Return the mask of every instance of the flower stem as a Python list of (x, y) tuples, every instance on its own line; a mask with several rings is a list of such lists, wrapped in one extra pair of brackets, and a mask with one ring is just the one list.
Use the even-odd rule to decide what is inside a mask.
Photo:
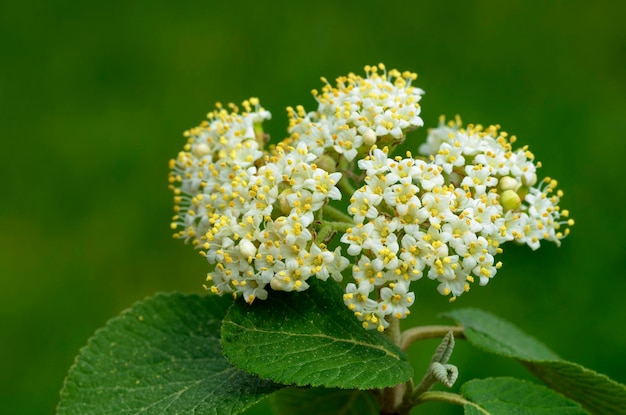
[(399, 319), (387, 316), (386, 320), (389, 322), (389, 327), (383, 332), (385, 336), (395, 344), (395, 345), (400, 346), (402, 337), (402, 334), (400, 328), (400, 323)]
[(442, 338), (451, 330), (455, 338), (465, 338), (462, 326), (453, 326), (435, 325), (433, 326), (423, 326), (411, 328), (403, 332), (400, 340), (399, 345), (403, 351), (406, 351), (410, 345), (419, 340), (434, 338)]
[(327, 204), (323, 208), (323, 213), (326, 214), (333, 219), (342, 222), (349, 224), (353, 224), (354, 220), (349, 216), (338, 209), (331, 206)]
[(326, 243), (330, 241), (336, 232), (345, 232), (349, 228), (353, 226), (351, 223), (339, 222), (330, 221), (326, 221), (322, 223), (322, 225), (317, 233), (316, 240), (319, 243)]
[(469, 401), (460, 395), (453, 393), (441, 391), (429, 391), (421, 394), (414, 403), (417, 405), (429, 401), (436, 401), (445, 402), (457, 405), (463, 406), (468, 405), (472, 406), (480, 412), (486, 415), (489, 415), (489, 412), (485, 411), (482, 407), (473, 402)]
[[(399, 384), (393, 387), (386, 388), (382, 390), (382, 396), (381, 413), (385, 413), (385, 411), (392, 414), (396, 410), (402, 401), (402, 398), (406, 390), (406, 384)], [(400, 323), (398, 319), (394, 318), (391, 318), (387, 320), (390, 324), (388, 328), (382, 333), (395, 344), (398, 345), (401, 339)]]
[(346, 194), (350, 197), (352, 197), (356, 191), (356, 190), (350, 182), (348, 178), (345, 174), (344, 174), (338, 183), (337, 186), (342, 192), (342, 193)]

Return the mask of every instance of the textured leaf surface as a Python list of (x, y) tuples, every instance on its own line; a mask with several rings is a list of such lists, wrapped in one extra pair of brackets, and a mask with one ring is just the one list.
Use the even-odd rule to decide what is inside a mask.
[(443, 315), (452, 319), (464, 326), (464, 334), (471, 343), (482, 350), (499, 355), (517, 359), (547, 385), (579, 403), (594, 414), (626, 414), (626, 386), (578, 364), (562, 360), (553, 352), (541, 343), (511, 324), (484, 311), (473, 309), (459, 309)]
[(61, 394), (58, 415), (82, 415), (179, 414), (237, 414), (282, 386), (246, 373), (232, 366), (222, 354), (219, 338), (220, 324), (232, 299), (209, 296), (174, 294), (159, 294), (137, 304), (109, 322), (93, 336), (82, 350), (70, 370)]
[(592, 413), (600, 415), (607, 415), (626, 414), (626, 386), (592, 370), (586, 368), (578, 364), (566, 361), (523, 361), (522, 363), (534, 374), (552, 388), (579, 402)]
[(444, 316), (452, 319), (464, 326), (464, 333), (475, 346), (485, 350), (502, 356), (522, 359), (545, 360), (560, 360), (559, 356), (543, 344), (508, 322), (481, 310), (468, 308), (458, 309), (444, 314)]
[(277, 415), (326, 415), (330, 414), (341, 415), (379, 415), (379, 406), (374, 396), (368, 391), (341, 389), (312, 388), (308, 389), (285, 388), (271, 395), (272, 407)]
[(473, 403), (464, 405), (465, 415), (508, 415), (512, 414), (521, 415), (574, 415), (589, 414), (582, 407), (552, 390), (540, 385), (512, 378), (487, 378), (489, 379), (473, 380), (466, 383), (461, 387), (461, 395)]
[(229, 310), (222, 327), (222, 339), (225, 355), (240, 368), (280, 383), (330, 387), (367, 389), (391, 386), (406, 381), (414, 373), (405, 354), (378, 331), (366, 331), (343, 303), (341, 289), (331, 281), (325, 283), (313, 281), (309, 290), (299, 293), (271, 292), (268, 300), (254, 302), (251, 306), (240, 300)]

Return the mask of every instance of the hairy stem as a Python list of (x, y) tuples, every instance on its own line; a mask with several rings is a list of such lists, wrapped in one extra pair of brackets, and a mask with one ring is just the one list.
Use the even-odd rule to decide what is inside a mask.
[[(405, 384), (399, 384), (392, 387), (383, 389), (382, 392), (381, 413), (391, 413), (389, 414), (397, 413), (397, 407), (401, 404), (403, 395), (405, 394)], [(399, 319), (391, 318), (387, 320), (390, 324), (388, 328), (383, 332), (385, 336), (395, 344), (398, 345), (401, 339), (400, 324)]]
[(423, 326), (410, 328), (402, 333), (399, 345), (403, 351), (406, 351), (410, 345), (419, 340), (434, 338), (443, 338), (448, 332), (452, 331), (454, 338), (465, 338), (462, 326), (453, 326), (435, 325), (433, 326)]
[(401, 343), (402, 336), (400, 328), (400, 320), (389, 316), (385, 319), (389, 322), (389, 326), (383, 333), (388, 339), (392, 341), (395, 345), (400, 346), (400, 341)]
[(429, 401), (438, 401), (445, 402), (461, 406), (470, 405), (474, 407), (479, 411), (484, 414), (489, 415), (490, 414), (478, 405), (472, 402), (467, 400), (460, 395), (453, 393), (441, 391), (431, 391), (422, 393), (414, 402), (415, 405), (421, 404), (421, 403)]
[(321, 243), (328, 243), (332, 238), (336, 232), (344, 232), (353, 225), (349, 223), (341, 222), (325, 221), (317, 233), (316, 242)]
[(342, 177), (338, 183), (337, 186), (341, 191), (349, 197), (352, 197), (356, 191), (356, 190), (350, 182), (348, 178), (344, 173)]
[(323, 213), (327, 215), (331, 218), (338, 221), (342, 222), (351, 226), (354, 224), (354, 220), (349, 216), (338, 209), (334, 207), (327, 204), (323, 208)]

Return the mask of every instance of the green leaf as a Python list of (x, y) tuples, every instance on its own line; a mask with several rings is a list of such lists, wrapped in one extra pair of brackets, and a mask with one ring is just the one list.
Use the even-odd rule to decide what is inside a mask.
[(454, 310), (443, 315), (463, 325), (465, 336), (476, 346), (482, 349), (502, 356), (520, 359), (547, 360), (560, 360), (560, 357), (543, 344), (510, 323), (484, 311), (476, 309), (467, 308)]
[(490, 378), (486, 379), (474, 380), (465, 383), (461, 388), (461, 395), (471, 402), (464, 405), (465, 415), (508, 415), (512, 414), (521, 415), (570, 415), (589, 414), (582, 407), (552, 390), (540, 385), (529, 382), (511, 378)]
[(379, 415), (379, 407), (375, 397), (371, 392), (367, 391), (344, 389), (336, 389), (314, 388), (307, 389), (285, 388), (271, 395), (270, 399), (272, 407), (277, 415), (325, 415), (329, 414), (344, 415)]
[(626, 414), (626, 386), (592, 370), (586, 368), (578, 364), (566, 361), (522, 361), (525, 367), (552, 388), (579, 402), (592, 413), (602, 415)]
[(111, 320), (93, 336), (79, 354), (66, 379), (58, 409), (58, 415), (111, 414), (119, 415), (142, 414), (236, 414), (251, 406), (282, 386), (246, 373), (231, 365), (222, 354), (218, 336), (221, 322), (232, 299), (209, 296), (174, 294), (160, 294), (141, 302)]
[(464, 326), (464, 334), (471, 343), (482, 350), (502, 356), (517, 359), (547, 385), (579, 403), (594, 414), (604, 414), (611, 415), (619, 413), (626, 413), (626, 386), (578, 364), (563, 360), (544, 345), (508, 322), (483, 311), (475, 309), (459, 309), (443, 315), (452, 319)]
[(271, 292), (268, 300), (254, 302), (251, 306), (239, 300), (229, 310), (222, 327), (222, 341), (225, 355), (238, 367), (262, 377), (287, 384), (363, 389), (381, 388), (395, 385), (411, 378), (413, 371), (405, 354), (384, 336), (376, 331), (366, 331), (342, 301), (342, 291), (332, 280), (325, 283), (313, 281), (309, 290), (300, 293)]

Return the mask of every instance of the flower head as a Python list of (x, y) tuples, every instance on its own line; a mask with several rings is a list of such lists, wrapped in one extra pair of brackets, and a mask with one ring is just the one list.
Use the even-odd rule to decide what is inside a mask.
[(422, 125), (419, 102), (424, 91), (412, 85), (418, 75), (386, 69), (383, 64), (365, 67), (365, 78), (352, 73), (338, 78), (333, 86), (323, 78), (324, 86), (313, 93), (318, 109), (308, 113), (303, 106), (289, 107), (289, 138), (265, 149), (268, 138), (261, 125), (271, 117), (255, 97), (243, 102), (243, 111), (231, 103), (226, 110), (220, 105), (208, 115), (208, 120), (184, 134), (189, 140), (176, 159), (171, 161), (170, 186), (174, 193), (175, 214), (172, 224), (176, 237), (192, 243), (215, 268), (207, 276), (212, 293), (242, 295), (247, 302), (268, 298), (268, 290), (303, 291), (309, 287), (308, 278), (340, 281), (349, 265), (353, 280), (346, 285), (343, 301), (367, 329), (386, 330), (390, 320), (406, 318), (415, 299), (415, 283), (424, 277), (437, 282), (437, 291), (453, 300), (471, 289), (472, 284), (487, 285), (502, 265), (497, 259), (505, 243), (511, 241), (537, 249), (544, 240), (559, 244), (574, 223), (559, 206), (562, 195), (554, 179), (537, 179), (539, 165), (527, 147), (513, 148), (516, 138), (501, 131), (499, 126), (462, 125), (459, 118), (430, 130), (424, 143), (417, 145), (420, 155), (393, 156), (393, 151), (407, 139), (407, 134)]
[(302, 291), (308, 287), (306, 280), (313, 275), (324, 280), (331, 276), (336, 280), (347, 265), (339, 250), (329, 251), (324, 243), (316, 240), (314, 228), (323, 207), (329, 200), (341, 199), (341, 194), (336, 187), (342, 173), (330, 173), (316, 166), (314, 161), (317, 157), (302, 143), (294, 147), (287, 145), (277, 146), (272, 152), (264, 151), (261, 122), (270, 118), (270, 114), (259, 106), (258, 100), (251, 99), (243, 104), (246, 111), (240, 114), (236, 106), (231, 106), (231, 113), (220, 107), (209, 115), (210, 121), (188, 132), (189, 141), (185, 149), (171, 164), (170, 183), (175, 195), (175, 214), (172, 227), (179, 230), (174, 236), (192, 242), (216, 269), (206, 277), (212, 284), (210, 290), (219, 294), (226, 292), (243, 295), (247, 302), (267, 298), (266, 286), (285, 291)]
[(365, 66), (366, 78), (351, 73), (346, 76), (338, 77), (333, 87), (325, 78), (321, 78), (325, 84), (321, 91), (314, 90), (313, 93), (318, 103), (317, 111), (307, 113), (302, 106), (289, 109), (291, 139), (306, 143), (312, 153), (319, 154), (330, 153), (349, 162), (368, 152), (372, 145), (397, 144), (405, 139), (406, 133), (424, 125), (420, 115), (421, 109), (419, 102), (424, 91), (411, 85), (418, 75), (408, 72), (400, 72), (394, 69), (387, 71), (384, 65)]

